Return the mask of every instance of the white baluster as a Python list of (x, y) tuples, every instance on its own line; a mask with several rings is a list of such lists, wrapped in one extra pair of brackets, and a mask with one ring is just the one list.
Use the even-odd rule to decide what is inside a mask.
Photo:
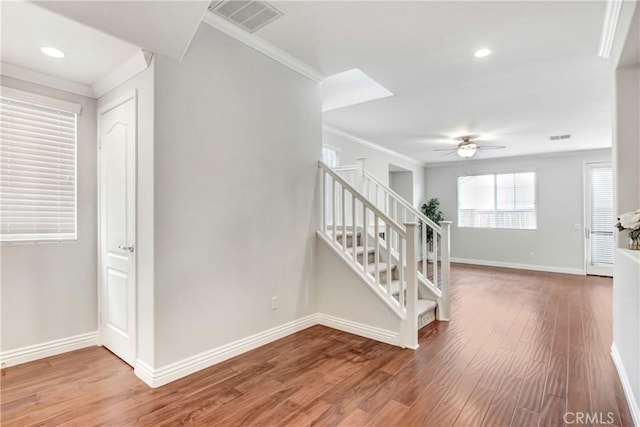
[(438, 234), (435, 229), (432, 233), (433, 247), (433, 257), (434, 255), (433, 264), (433, 283), (436, 288), (438, 288), (438, 284), (439, 280), (438, 275)]
[(417, 306), (418, 294), (417, 290), (416, 241), (416, 223), (405, 223), (406, 233), (407, 259), (406, 288), (406, 298), (405, 341), (404, 346), (413, 349), (418, 349), (418, 335)]
[(337, 183), (335, 179), (332, 179), (332, 219), (333, 237), (334, 241), (337, 241), (336, 226), (336, 193)]
[(347, 251), (346, 250), (347, 231), (346, 224), (346, 190), (343, 186), (341, 189), (341, 209), (342, 231), (342, 242), (343, 250)]
[[(399, 274), (399, 302), (401, 310), (406, 313), (405, 300), (405, 291), (406, 287), (405, 278), (405, 253), (404, 246), (405, 240), (399, 236), (399, 243), (398, 247), (399, 253), (399, 263), (397, 267)], [(387, 275), (389, 275), (391, 266), (388, 265)]]
[(439, 320), (450, 320), (450, 288), (450, 229), (451, 221), (441, 221), (440, 224), (442, 232), (441, 251), (441, 291), (442, 295), (440, 303), (438, 307)]
[[(375, 281), (376, 285), (380, 285), (379, 262), (379, 235), (378, 231), (379, 223), (379, 218), (377, 214), (374, 214), (374, 223), (375, 235), (374, 239), (375, 273)], [(365, 249), (365, 255), (368, 259), (368, 253)]]
[[(386, 264), (389, 267), (391, 264), (391, 248), (390, 244), (391, 228), (389, 224), (390, 223), (386, 223), (385, 238), (387, 251)], [(387, 295), (392, 298), (391, 291), (391, 280), (387, 280), (385, 284), (385, 287)]]
[(322, 191), (321, 208), (321, 221), (322, 229), (325, 233), (327, 232), (326, 209), (326, 182), (327, 174), (325, 170), (321, 167), (321, 187)]
[[(357, 247), (356, 243), (357, 235), (356, 210), (356, 198), (354, 194), (352, 194), (352, 242), (353, 260), (354, 264), (357, 264)], [(346, 235), (345, 238), (346, 240)]]
[(421, 231), (421, 244), (422, 254), (421, 258), (422, 264), (422, 273), (425, 279), (428, 279), (427, 272), (427, 257), (428, 253), (427, 240), (427, 229), (428, 225), (424, 222), (422, 222)]
[[(362, 245), (364, 250), (366, 251), (368, 247), (368, 214), (366, 205), (363, 202), (363, 229), (361, 235)], [(363, 261), (362, 266), (363, 264), (364, 273), (367, 274), (368, 270), (368, 257), (363, 256)], [(354, 245), (356, 244), (354, 240)]]

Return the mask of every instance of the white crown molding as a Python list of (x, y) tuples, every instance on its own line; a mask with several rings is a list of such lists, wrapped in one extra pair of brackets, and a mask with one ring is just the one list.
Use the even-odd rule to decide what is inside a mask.
[(4, 368), (56, 355), (83, 348), (97, 345), (97, 332), (92, 332), (34, 345), (21, 348), (0, 353), (0, 366)]
[(0, 74), (4, 76), (21, 80), (49, 87), (67, 92), (69, 92), (88, 97), (95, 98), (95, 94), (93, 90), (90, 86), (36, 71), (18, 66), (13, 64), (2, 62), (0, 66)]
[(247, 32), (224, 19), (208, 12), (203, 16), (203, 22), (237, 40), (280, 63), (306, 77), (316, 82), (320, 82), (325, 76), (307, 64), (303, 62), (286, 52), (256, 35)]
[(607, 3), (600, 43), (598, 54), (601, 57), (607, 59), (610, 57), (615, 38), (623, 2), (623, 0), (608, 0)]
[(617, 371), (625, 396), (633, 421), (635, 426), (640, 426), (640, 408), (638, 399), (635, 396), (627, 373), (615, 343), (611, 347), (611, 356)]
[(107, 93), (139, 73), (145, 70), (150, 65), (153, 54), (142, 49), (133, 54), (129, 59), (106, 75), (95, 81), (92, 85), (93, 93), (94, 91), (96, 97), (100, 97)]
[(137, 360), (134, 371), (137, 376), (148, 385), (153, 388), (161, 386), (246, 352), (302, 330), (317, 324), (317, 315), (313, 314), (250, 336), (193, 356), (183, 359), (179, 361), (156, 369), (151, 367), (143, 361)]
[(449, 260), (453, 263), (469, 264), (473, 265), (497, 267), (514, 269), (535, 271), (539, 271), (557, 273), (577, 275), (586, 275), (584, 269), (538, 265), (532, 264), (526, 264), (505, 262), (497, 261), (472, 259), (456, 258), (453, 257)]
[(388, 155), (391, 155), (421, 167), (427, 166), (424, 162), (382, 146), (379, 145), (336, 128), (325, 125), (323, 127), (323, 131), (328, 133), (351, 141), (360, 144)]
[[(597, 148), (581, 150), (551, 152), (512, 156), (485, 158), (481, 158), (473, 157), (473, 164), (482, 164), (485, 162), (508, 161), (529, 160), (555, 158), (564, 157), (571, 157), (591, 154), (599, 152), (606, 154), (612, 155), (612, 147), (606, 148)], [(433, 168), (437, 168), (457, 166), (470, 161), (466, 159), (460, 159), (454, 161), (431, 163), (426, 163), (425, 167), (430, 169)]]

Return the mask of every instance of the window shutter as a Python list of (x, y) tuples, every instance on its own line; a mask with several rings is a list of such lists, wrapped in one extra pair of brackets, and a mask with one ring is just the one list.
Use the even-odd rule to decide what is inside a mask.
[(591, 237), (590, 241), (591, 247), (591, 264), (613, 264), (614, 248), (614, 229), (615, 219), (613, 209), (613, 175), (611, 167), (598, 167), (591, 170)]
[(75, 113), (2, 96), (0, 100), (0, 237), (1, 241), (36, 241), (76, 239), (76, 123), (77, 117)]

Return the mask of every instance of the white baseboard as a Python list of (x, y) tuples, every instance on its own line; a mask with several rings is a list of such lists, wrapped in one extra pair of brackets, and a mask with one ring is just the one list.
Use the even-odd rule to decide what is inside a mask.
[(634, 395), (629, 379), (616, 346), (614, 342), (611, 347), (611, 356), (619, 376), (626, 399), (635, 426), (640, 426), (640, 407), (637, 399)]
[(397, 346), (402, 346), (400, 335), (398, 332), (391, 331), (375, 327), (332, 316), (326, 314), (318, 313), (317, 316), (317, 324), (353, 334), (378, 341)]
[(246, 352), (302, 330), (317, 324), (317, 315), (313, 314), (230, 343), (156, 369), (151, 367), (142, 361), (137, 360), (134, 372), (140, 379), (153, 388), (161, 386)]
[(476, 265), (498, 267), (516, 269), (548, 272), (568, 274), (579, 275), (585, 275), (584, 269), (580, 269), (539, 265), (531, 264), (525, 264), (505, 262), (484, 260), (473, 259), (453, 258), (453, 257), (449, 260), (453, 263), (458, 263)]
[(97, 345), (97, 331), (74, 336), (25, 347), (0, 353), (0, 366), (4, 368), (44, 358), (83, 348)]

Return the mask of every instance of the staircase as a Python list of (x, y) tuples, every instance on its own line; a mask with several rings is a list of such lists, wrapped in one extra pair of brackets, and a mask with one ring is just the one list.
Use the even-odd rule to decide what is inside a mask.
[(401, 346), (414, 349), (418, 347), (417, 334), (419, 329), (436, 320), (449, 320), (449, 221), (438, 226), (364, 169), (364, 158), (356, 165), (333, 169), (319, 161), (322, 192), (321, 205), (321, 227), (317, 234), (353, 271), (401, 321)]

